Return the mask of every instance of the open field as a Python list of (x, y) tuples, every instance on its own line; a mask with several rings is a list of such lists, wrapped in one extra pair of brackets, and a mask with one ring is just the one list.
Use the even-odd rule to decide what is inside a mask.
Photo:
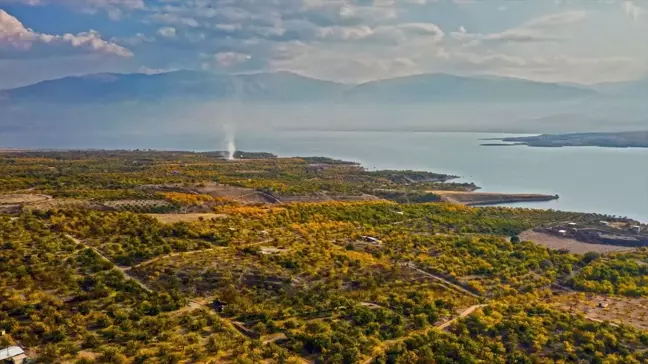
[(637, 298), (613, 296), (576, 293), (570, 293), (554, 297), (549, 302), (554, 305), (565, 311), (581, 313), (589, 319), (599, 322), (611, 322), (617, 324), (621, 324), (630, 325), (643, 330), (648, 330), (648, 299), (644, 298)]
[(436, 190), (434, 191), (427, 191), (441, 197), (441, 200), (446, 202), (457, 203), (468, 205), (491, 205), (505, 203), (536, 201), (546, 201), (556, 199), (559, 197), (554, 195), (532, 194), (517, 194), (495, 193), (461, 191), (446, 191)]
[(0, 205), (23, 204), (27, 204), (39, 202), (48, 200), (52, 198), (51, 196), (39, 194), (4, 194), (0, 196)]
[(631, 248), (620, 246), (597, 244), (592, 244), (586, 243), (572, 239), (555, 236), (530, 230), (526, 230), (519, 235), (521, 240), (526, 241), (531, 241), (555, 250), (566, 249), (573, 253), (583, 254), (589, 252), (596, 252), (600, 253), (624, 251), (632, 250)]

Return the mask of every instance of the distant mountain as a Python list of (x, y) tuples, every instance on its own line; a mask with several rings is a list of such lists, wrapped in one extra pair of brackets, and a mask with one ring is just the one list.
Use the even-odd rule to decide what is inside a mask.
[(196, 71), (176, 71), (167, 73), (149, 75), (145, 74), (115, 74), (111, 73), (69, 77), (41, 82), (36, 84), (4, 91), (0, 91), (0, 99), (7, 101), (70, 102), (153, 101), (171, 98), (184, 98), (214, 100), (225, 99), (246, 101), (251, 100), (307, 100), (338, 92), (344, 85), (326, 81), (313, 79), (286, 72), (243, 75), (225, 75)]
[(406, 102), (443, 101), (557, 101), (587, 97), (597, 95), (594, 91), (577, 87), (552, 83), (545, 83), (521, 79), (487, 76), (489, 77), (467, 77), (445, 74), (424, 74), (370, 82), (356, 86), (350, 93), (350, 97), (361, 100), (373, 100)]
[(313, 102), (328, 101), (407, 102), (488, 101), (514, 102), (525, 101), (557, 101), (589, 97), (597, 94), (593, 91), (579, 87), (511, 78), (491, 77), (466, 77), (444, 74), (424, 74), (369, 82), (358, 85), (349, 85), (310, 78), (288, 72), (227, 75), (196, 71), (178, 71), (160, 74), (115, 74), (111, 73), (72, 77), (40, 82), (36, 84), (0, 92), (0, 101), (7, 103), (36, 102), (61, 103), (111, 102), (118, 101), (155, 101), (172, 98), (180, 98), (202, 100), (275, 101), (306, 101)]
[(648, 94), (648, 78), (644, 78), (639, 80), (622, 82), (609, 83), (605, 83), (594, 85), (593, 88), (601, 93), (613, 96), (636, 99), (638, 98), (645, 99)]

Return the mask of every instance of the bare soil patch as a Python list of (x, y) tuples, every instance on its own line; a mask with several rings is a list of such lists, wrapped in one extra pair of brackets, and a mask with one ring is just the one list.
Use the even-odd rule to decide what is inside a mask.
[(648, 329), (648, 298), (635, 298), (610, 296), (578, 293), (569, 293), (562, 295), (551, 298), (550, 303), (565, 311), (581, 313), (590, 320), (599, 322), (606, 321), (618, 324), (624, 324), (633, 326), (642, 330)]
[(39, 202), (49, 200), (53, 198), (47, 195), (37, 194), (5, 194), (0, 196), (0, 205), (23, 204), (27, 204)]
[(428, 192), (440, 196), (443, 201), (468, 205), (491, 205), (495, 204), (519, 202), (532, 201), (549, 201), (557, 198), (557, 196), (538, 194), (516, 194), (498, 193), (478, 192), (456, 191), (445, 191), (433, 190)]
[(197, 193), (210, 195), (214, 197), (234, 200), (243, 203), (275, 203), (276, 201), (264, 194), (253, 189), (222, 184), (216, 183), (205, 183), (191, 189)]
[(149, 213), (148, 216), (155, 218), (162, 223), (169, 224), (180, 222), (192, 222), (200, 220), (201, 218), (205, 220), (217, 219), (226, 218), (227, 216), (226, 214), (206, 213), (198, 213), (176, 214), (157, 214)]
[(547, 247), (551, 249), (566, 249), (573, 253), (583, 254), (589, 252), (595, 252), (602, 253), (632, 250), (627, 247), (598, 244), (591, 244), (567, 238), (563, 238), (531, 230), (527, 230), (519, 235), (521, 240), (526, 241), (530, 241)]
[(42, 201), (34, 203), (28, 205), (28, 209), (37, 210), (46, 210), (66, 208), (81, 208), (97, 210), (106, 210), (106, 207), (98, 203), (68, 198), (59, 199), (57, 198)]

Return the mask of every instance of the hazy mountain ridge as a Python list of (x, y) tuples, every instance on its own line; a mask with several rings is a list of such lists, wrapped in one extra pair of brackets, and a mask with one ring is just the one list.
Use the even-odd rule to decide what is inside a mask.
[(69, 77), (46, 81), (18, 88), (0, 91), (0, 99), (5, 103), (38, 102), (57, 103), (75, 102), (154, 101), (172, 98), (188, 98), (198, 100), (281, 101), (335, 102), (339, 101), (398, 102), (502, 101), (506, 102), (529, 101), (559, 101), (597, 96), (597, 91), (580, 87), (520, 79), (491, 76), (485, 77), (470, 77), (445, 74), (425, 74), (387, 79), (351, 85), (311, 78), (288, 72), (227, 75), (196, 71), (175, 71), (161, 74), (117, 74), (111, 73)]

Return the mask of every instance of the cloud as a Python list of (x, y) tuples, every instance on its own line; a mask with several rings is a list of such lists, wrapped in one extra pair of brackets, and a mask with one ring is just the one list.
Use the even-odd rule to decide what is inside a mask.
[(176, 29), (172, 27), (162, 27), (157, 30), (157, 34), (163, 37), (168, 38), (175, 38), (176, 36)]
[(583, 10), (575, 10), (573, 11), (569, 11), (558, 13), (551, 14), (539, 17), (531, 20), (523, 24), (520, 28), (545, 28), (557, 26), (562, 26), (579, 22), (587, 18), (588, 12)]
[(35, 32), (27, 28), (15, 17), (0, 9), (0, 58), (25, 58), (61, 56), (67, 56), (77, 54), (100, 54), (124, 57), (129, 57), (133, 54), (127, 49), (117, 44), (103, 40), (98, 32), (92, 30), (76, 34), (53, 35)]
[(587, 12), (583, 11), (569, 11), (558, 13), (541, 16), (530, 20), (516, 27), (497, 33), (470, 33), (466, 31), (465, 27), (461, 26), (458, 32), (452, 32), (451, 37), (456, 40), (472, 45), (476, 45), (484, 43), (498, 44), (525, 43), (555, 42), (564, 40), (564, 36), (556, 36), (555, 33), (561, 27), (579, 22), (583, 20), (587, 17)]
[(517, 29), (509, 30), (499, 33), (482, 34), (478, 33), (467, 33), (464, 28), (458, 32), (452, 32), (451, 35), (454, 39), (464, 42), (472, 42), (472, 44), (485, 43), (523, 43), (550, 42), (559, 41), (561, 38), (541, 33), (535, 33), (521, 29)]
[(402, 24), (378, 26), (373, 28), (366, 26), (357, 26), (353, 27), (347, 26), (322, 27), (317, 29), (315, 33), (315, 38), (324, 40), (341, 41), (369, 41), (396, 44), (414, 40), (422, 37), (432, 42), (438, 42), (443, 38), (444, 34), (442, 30), (434, 24), (430, 23), (406, 23)]
[(242, 53), (232, 52), (219, 52), (214, 55), (214, 58), (218, 64), (225, 67), (230, 67), (242, 63), (246, 62), (251, 59), (251, 55)]
[(144, 0), (0, 0), (0, 5), (4, 3), (9, 4), (14, 3), (29, 6), (36, 6), (52, 4), (62, 5), (67, 7), (76, 11), (93, 14), (99, 11), (106, 11), (111, 19), (116, 20), (121, 18), (125, 10), (145, 9), (145, 4)]
[(120, 37), (122, 38), (114, 37), (110, 38), (110, 42), (130, 47), (134, 47), (139, 46), (146, 43), (151, 43), (155, 41), (155, 37), (149, 37), (141, 33), (136, 33), (135, 35), (127, 37)]
[(635, 1), (631, 0), (625, 0), (627, 1), (623, 1), (622, 6), (624, 11), (627, 16), (634, 20), (637, 20), (646, 13), (646, 10), (638, 5)]

